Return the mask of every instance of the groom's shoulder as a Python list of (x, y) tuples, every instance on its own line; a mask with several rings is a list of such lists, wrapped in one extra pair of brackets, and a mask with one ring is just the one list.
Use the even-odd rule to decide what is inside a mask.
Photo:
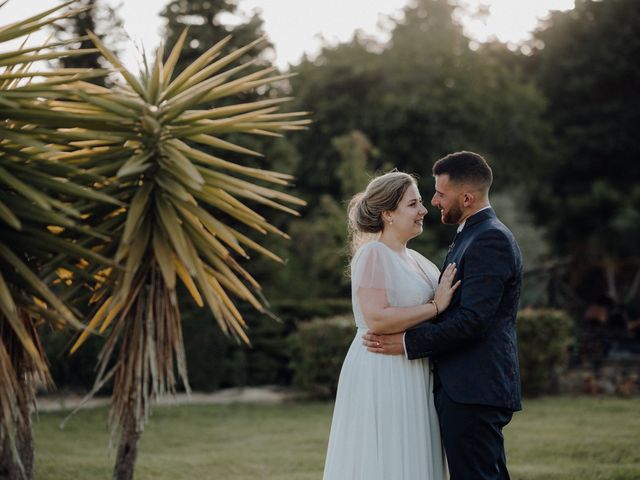
[(491, 243), (493, 247), (505, 253), (517, 263), (521, 265), (522, 255), (520, 248), (515, 236), (509, 228), (496, 217), (493, 217), (487, 224), (486, 229), (482, 237), (486, 242)]
[(509, 228), (497, 217), (493, 217), (490, 221), (490, 228), (500, 231), (510, 236), (513, 236), (513, 234)]
[(512, 231), (501, 221), (496, 217), (495, 220), (495, 224), (494, 228), (502, 233), (509, 241), (517, 243), (514, 235)]
[(496, 217), (494, 216), (479, 224), (474, 236), (474, 240), (478, 241), (478, 240), (495, 242), (500, 243), (510, 243), (508, 244), (517, 243), (515, 237), (509, 228)]
[(509, 265), (508, 272), (519, 271), (522, 266), (522, 258), (520, 248), (512, 232), (497, 218), (493, 218), (484, 222), (476, 229), (467, 249), (467, 254), (490, 262), (494, 269), (500, 270), (501, 266)]

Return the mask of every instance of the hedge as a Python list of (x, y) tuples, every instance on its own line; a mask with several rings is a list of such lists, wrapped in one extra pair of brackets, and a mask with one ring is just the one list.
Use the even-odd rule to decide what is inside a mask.
[[(183, 316), (184, 336), (191, 387), (197, 391), (211, 391), (222, 388), (272, 384), (283, 385), (294, 385), (320, 397), (330, 397), (334, 395), (342, 362), (355, 333), (350, 301), (345, 299), (311, 299), (301, 302), (280, 302), (271, 306), (279, 320), (247, 310), (242, 310), (248, 323), (251, 348), (221, 334), (212, 317), (199, 309), (188, 309)], [(571, 319), (562, 311), (524, 309), (519, 312), (517, 324), (523, 392), (530, 396), (555, 392), (558, 378), (566, 364), (567, 349), (573, 340)], [(101, 345), (100, 337), (92, 338), (86, 347), (70, 358), (66, 353), (71, 337), (67, 332), (51, 332), (44, 335), (52, 373), (59, 389), (85, 391), (90, 389), (94, 376), (95, 360)]]
[(518, 313), (517, 324), (518, 341), (520, 357), (520, 370), (523, 393), (528, 396), (534, 396), (556, 392), (559, 377), (568, 364), (568, 349), (574, 340), (573, 329), (573, 322), (570, 316), (561, 310), (539, 309), (523, 309)]
[[(556, 391), (558, 377), (567, 364), (569, 346), (573, 340), (573, 322), (567, 314), (559, 310), (531, 309), (523, 309), (518, 313), (517, 324), (521, 379), (523, 393), (528, 396), (533, 396)], [(293, 350), (291, 361), (294, 385), (316, 396), (329, 397), (334, 395), (342, 362), (355, 332), (353, 317), (349, 315), (322, 319), (317, 319), (301, 324), (290, 340)]]
[[(247, 323), (251, 346), (244, 345), (221, 333), (210, 313), (204, 309), (197, 308), (184, 301), (182, 306), (183, 334), (187, 359), (187, 365), (191, 387), (197, 391), (211, 391), (222, 388), (272, 384), (291, 385), (293, 374), (291, 367), (291, 353), (288, 338), (296, 329), (298, 324), (315, 317), (327, 317), (352, 311), (350, 298), (325, 299), (311, 298), (300, 301), (288, 300), (274, 301), (270, 307), (277, 319), (257, 312), (249, 307), (238, 305)], [(72, 356), (67, 355), (75, 333), (68, 331), (42, 332), (44, 343), (51, 366), (51, 371), (58, 390), (84, 392), (91, 389), (95, 375), (96, 359), (102, 345), (102, 337), (93, 335), (85, 346)], [(106, 385), (101, 393), (105, 394), (109, 392), (110, 385)], [(186, 294), (180, 298), (188, 298)]]
[(336, 392), (340, 370), (347, 351), (354, 338), (356, 330), (352, 314), (326, 318), (317, 318), (299, 325), (297, 331), (290, 336), (291, 353), (291, 367), (293, 371), (293, 385), (319, 398), (333, 398)]

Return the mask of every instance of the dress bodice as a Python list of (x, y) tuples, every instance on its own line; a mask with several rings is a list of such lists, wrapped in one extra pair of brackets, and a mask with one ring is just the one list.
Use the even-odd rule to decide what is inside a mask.
[(431, 262), (414, 250), (406, 249), (410, 258), (405, 258), (380, 241), (371, 241), (358, 249), (351, 262), (352, 301), (356, 325), (360, 329), (368, 328), (362, 314), (357, 294), (358, 288), (377, 288), (385, 290), (389, 304), (396, 307), (414, 306), (425, 303), (433, 297), (438, 282), (439, 272), (438, 268)]

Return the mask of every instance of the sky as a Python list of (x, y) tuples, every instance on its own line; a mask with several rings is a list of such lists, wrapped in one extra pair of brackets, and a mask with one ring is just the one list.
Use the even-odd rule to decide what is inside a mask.
[[(275, 63), (281, 67), (297, 63), (305, 52), (312, 55), (319, 50), (323, 42), (333, 44), (350, 39), (356, 29), (385, 40), (385, 32), (378, 27), (388, 16), (397, 17), (409, 0), (239, 0), (240, 9), (250, 12), (255, 9), (261, 9), (267, 34), (275, 46), (276, 54)], [(473, 11), (481, 5), (489, 6), (489, 15), (484, 22), (463, 17), (462, 22), (468, 35), (480, 42), (493, 37), (505, 42), (517, 43), (527, 38), (537, 24), (538, 19), (547, 15), (550, 9), (563, 10), (573, 8), (575, 0), (462, 0), (458, 2)], [(160, 43), (163, 24), (159, 14), (168, 0), (104, 0), (113, 5), (121, 5), (119, 13), (124, 21), (124, 27), (134, 43), (143, 44), (146, 51), (153, 51)], [(57, 2), (50, 0), (10, 0), (0, 11), (0, 27), (50, 8)], [(136, 71), (140, 58), (139, 52), (132, 44), (123, 54), (124, 64)], [(0, 51), (6, 50), (6, 45), (0, 45)]]

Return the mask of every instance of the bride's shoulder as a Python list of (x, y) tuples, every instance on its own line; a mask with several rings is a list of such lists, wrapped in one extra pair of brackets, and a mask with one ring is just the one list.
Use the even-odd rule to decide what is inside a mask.
[(382, 243), (378, 241), (373, 240), (366, 243), (360, 246), (356, 251), (353, 257), (353, 262), (360, 258), (365, 258), (373, 256), (384, 255), (386, 254), (387, 247)]
[(371, 252), (381, 252), (385, 250), (385, 245), (381, 242), (376, 240), (372, 240), (365, 243), (359, 247), (356, 251), (354, 256), (359, 256)]

